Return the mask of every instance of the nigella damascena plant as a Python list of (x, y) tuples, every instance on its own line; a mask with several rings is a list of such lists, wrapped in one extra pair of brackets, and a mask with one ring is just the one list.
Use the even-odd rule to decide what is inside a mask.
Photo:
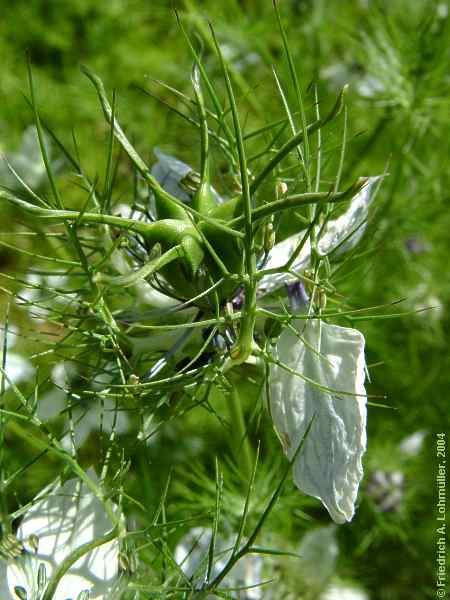
[[(230, 107), (229, 119), (217, 113), (217, 95), (209, 107), (203, 95), (204, 73), (197, 59), (192, 79), (195, 122), (200, 133), (200, 158), (198, 170), (157, 149), (154, 166), (148, 166), (122, 130), (99, 77), (84, 69), (96, 90), (111, 133), (129, 160), (138, 180), (133, 203), (120, 203), (110, 182), (102, 194), (71, 155), (71, 161), (88, 194), (82, 210), (69, 209), (60, 193), (54, 175), (49, 171), (53, 200), (32, 195), (32, 201), (4, 188), (0, 197), (47, 225), (57, 224), (65, 229), (66, 252), (71, 248), (74, 254), (70, 260), (57, 258), (58, 268), (67, 263), (76, 268), (77, 285), (71, 284), (69, 300), (52, 310), (51, 302), (45, 305), (48, 316), (92, 344), (98, 343), (98, 353), (108, 380), (86, 367), (75, 391), (71, 382), (66, 391), (72, 412), (81, 407), (83, 393), (93, 402), (109, 398), (142, 411), (146, 404), (168, 405), (175, 413), (184, 394), (193, 406), (206, 401), (214, 385), (235, 399), (230, 415), (237, 434), (237, 459), (245, 463), (248, 477), (252, 472), (252, 459), (239, 390), (246, 366), (251, 365), (268, 384), (260, 387), (267, 392), (270, 415), (282, 449), (292, 463), (294, 482), (303, 493), (319, 498), (337, 524), (352, 520), (362, 474), (362, 459), (366, 446), (366, 408), (364, 338), (360, 331), (335, 324), (326, 308), (326, 295), (335, 293), (331, 284), (332, 266), (354, 255), (364, 232), (379, 177), (361, 177), (340, 192), (339, 175), (332, 186), (320, 182), (320, 168), (315, 173), (299, 148), (338, 117), (344, 104), (345, 88), (329, 113), (298, 129), (256, 161), (248, 161), (248, 141), (261, 135), (260, 131), (244, 132), (225, 62), (217, 45)], [(227, 167), (227, 184), (219, 185), (213, 173), (213, 140)], [(297, 160), (297, 178), (280, 184), (279, 165)], [(306, 222), (295, 234), (286, 236), (288, 217), (301, 210), (300, 222)], [(60, 288), (54, 297), (65, 295)]]

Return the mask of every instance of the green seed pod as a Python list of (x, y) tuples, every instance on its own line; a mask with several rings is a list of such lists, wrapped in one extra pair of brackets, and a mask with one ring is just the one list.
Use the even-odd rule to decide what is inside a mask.
[(46, 568), (44, 563), (40, 563), (39, 565), (37, 578), (38, 588), (41, 592), (42, 591), (44, 590), (47, 582), (47, 577)]

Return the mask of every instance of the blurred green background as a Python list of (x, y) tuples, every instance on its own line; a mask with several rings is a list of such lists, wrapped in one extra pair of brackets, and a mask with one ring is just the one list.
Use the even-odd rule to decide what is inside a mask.
[[(404, 313), (403, 317), (353, 320), (366, 337), (368, 365), (373, 365), (370, 393), (384, 395), (390, 408), (370, 407), (365, 478), (356, 515), (351, 524), (339, 528), (338, 577), (358, 583), (374, 600), (435, 598), (435, 433), (449, 431), (448, 397), (450, 365), (448, 346), (450, 281), (448, 259), (450, 248), (449, 178), (450, 102), (448, 5), (444, 2), (393, 0), (389, 1), (285, 0), (279, 3), (310, 112), (314, 102), (310, 84), (317, 84), (323, 113), (332, 105), (341, 86), (348, 82), (348, 138), (343, 177), (344, 185), (358, 177), (389, 172), (377, 198), (368, 231), (362, 241), (363, 258), (332, 282), (354, 307), (376, 306), (403, 300), (383, 313)], [(118, 118), (145, 158), (152, 162), (155, 145), (197, 167), (199, 143), (195, 132), (157, 101), (145, 95), (140, 88), (152, 91), (175, 107), (182, 107), (176, 97), (153, 81), (159, 79), (190, 95), (191, 58), (174, 16), (173, 3), (159, 0), (60, 1), (19, 1), (3, 4), (0, 25), (0, 54), (2, 61), (0, 84), (0, 147), (3, 152), (14, 152), (33, 117), (27, 102), (26, 52), (31, 58), (41, 116), (68, 146), (75, 129), (83, 165), (92, 177), (104, 171), (107, 129), (93, 88), (80, 71), (79, 64), (86, 64), (101, 76), (109, 91), (116, 89)], [(212, 22), (231, 70), (240, 108), (251, 124), (263, 124), (284, 115), (270, 68), (275, 63), (281, 80), (289, 79), (271, 1), (252, 0), (194, 1), (175, 2), (187, 28), (204, 47), (204, 59), (211, 75), (220, 76), (208, 33), (208, 19)], [(299, 492), (288, 490), (272, 526), (286, 547), (294, 547), (309, 526), (294, 510)], [(177, 436), (194, 437), (203, 431), (203, 453), (208, 454), (208, 419), (198, 415), (187, 418), (165, 441), (165, 452), (169, 454), (177, 447)], [(279, 598), (297, 598), (295, 565), (286, 558), (283, 578), (293, 583)], [(424, 432), (423, 445), (414, 453), (401, 451), (400, 442), (415, 432)], [(0, 247), (1, 272), (13, 272), (17, 264), (13, 253)], [(3, 206), (2, 231), (18, 226), (13, 210)], [(340, 131), (335, 128), (327, 136), (327, 148), (340, 148)], [(314, 510), (315, 524), (328, 522), (325, 511)], [(151, 460), (158, 461), (165, 474), (168, 460), (152, 452)], [(27, 355), (26, 343), (20, 349)]]

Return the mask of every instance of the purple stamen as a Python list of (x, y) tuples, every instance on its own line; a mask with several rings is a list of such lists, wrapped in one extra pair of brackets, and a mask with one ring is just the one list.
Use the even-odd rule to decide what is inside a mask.
[(291, 284), (286, 284), (286, 288), (289, 301), (290, 307), (293, 312), (297, 312), (309, 303), (309, 298), (302, 281), (297, 281)]

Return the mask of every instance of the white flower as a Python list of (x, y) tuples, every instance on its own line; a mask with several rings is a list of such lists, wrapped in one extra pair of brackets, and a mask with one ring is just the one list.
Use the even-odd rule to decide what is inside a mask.
[[(381, 177), (370, 177), (362, 189), (354, 196), (345, 212), (335, 220), (330, 220), (326, 225), (318, 243), (318, 250), (320, 255), (325, 256), (334, 250), (337, 255), (352, 249), (360, 240), (365, 230), (369, 207), (373, 197), (374, 187)], [(271, 251), (265, 269), (275, 269), (283, 267), (304, 237), (306, 231), (302, 231), (290, 237), (275, 245)], [(268, 294), (284, 284), (295, 281), (295, 276), (289, 273), (280, 272), (263, 277), (260, 283), (258, 291), (259, 297)], [(291, 271), (298, 272), (308, 267), (310, 263), (311, 253), (311, 245), (308, 239), (291, 267)]]
[[(33, 189), (40, 187), (47, 179), (47, 172), (44, 164), (38, 139), (36, 127), (33, 124), (24, 130), (19, 150), (6, 156), (7, 161), (0, 160), (0, 184), (13, 189), (22, 189), (22, 186), (15, 175), (10, 171), (7, 162), (21, 178)], [(50, 157), (51, 164), (53, 172), (60, 171), (63, 164), (61, 160), (54, 160), (48, 138), (49, 137), (45, 136), (45, 142), (47, 153)]]
[[(303, 447), (294, 463), (294, 481), (300, 490), (321, 500), (336, 523), (343, 523), (352, 519), (359, 485), (363, 475), (362, 458), (366, 448), (366, 408), (364, 338), (359, 331), (326, 323), (317, 318), (296, 320), (294, 326), (285, 329), (278, 339), (275, 354), (276, 366), (272, 369), (271, 386), (271, 414), (286, 455), (292, 459), (313, 417), (312, 427)], [(324, 256), (332, 252), (339, 254), (353, 248), (359, 241), (364, 231), (374, 187), (380, 177), (371, 177), (361, 191), (356, 194), (346, 211), (338, 218), (327, 223), (318, 241), (319, 254)], [(284, 266), (305, 234), (301, 232), (274, 246), (266, 268), (279, 268)], [(259, 290), (260, 297), (270, 293), (282, 285), (296, 280), (294, 275), (282, 272), (263, 277)], [(299, 272), (310, 265), (311, 249), (308, 239), (292, 266), (292, 271)]]
[(284, 329), (277, 343), (277, 358), (284, 367), (278, 365), (272, 370), (271, 389), (271, 411), (274, 424), (288, 457), (292, 458), (311, 420), (315, 417), (307, 439), (294, 464), (294, 481), (300, 490), (321, 500), (335, 522), (341, 523), (352, 520), (359, 484), (363, 475), (361, 459), (366, 447), (366, 409), (364, 339), (360, 331), (328, 324), (319, 320), (312, 319), (305, 321), (297, 321), (295, 327), (297, 334), (290, 329)]
[(429, 275), (427, 274), (422, 282), (413, 289), (408, 291), (409, 299), (413, 310), (417, 312), (416, 317), (421, 320), (423, 325), (431, 326), (436, 325), (444, 315), (445, 310), (441, 299), (431, 291), (431, 284)]
[[(94, 494), (81, 481), (72, 479), (61, 486), (56, 481), (40, 493), (23, 519), (17, 532), (17, 537), (24, 545), (26, 549), (21, 555), (2, 565), (4, 577), (0, 580), (0, 596), (2, 600), (18, 600), (13, 588), (20, 587), (26, 591), (28, 600), (40, 600), (43, 589), (38, 590), (38, 571), (42, 563), (45, 567), (47, 582), (64, 560), (82, 545), (104, 537), (112, 530), (113, 526), (106, 514), (103, 506)], [(110, 599), (118, 582), (118, 564), (119, 543), (116, 538), (86, 553), (71, 566), (59, 582), (53, 600), (76, 599), (81, 592), (88, 591), (90, 599)], [(37, 536), (38, 549), (30, 547), (30, 536)]]
[(320, 596), (320, 600), (370, 600), (366, 592), (360, 588), (339, 583), (331, 585), (325, 592), (325, 593)]
[(377, 509), (382, 512), (389, 512), (398, 511), (401, 507), (404, 495), (404, 475), (402, 471), (387, 471), (376, 469), (372, 474), (366, 489), (367, 495), (372, 497)]
[(307, 584), (309, 592), (313, 592), (317, 593), (322, 591), (334, 573), (339, 550), (336, 538), (336, 527), (334, 524), (326, 527), (319, 527), (307, 532), (303, 537), (300, 545), (298, 549), (302, 581)]
[(427, 434), (427, 430), (419, 430), (406, 437), (401, 441), (399, 445), (399, 449), (404, 455), (409, 456), (415, 456), (420, 453), (423, 445), (424, 440)]
[[(204, 582), (208, 558), (208, 552), (211, 541), (212, 533), (210, 529), (201, 527), (195, 527), (188, 532), (177, 545), (175, 551), (175, 560), (188, 577), (194, 577), (199, 586)], [(244, 600), (260, 600), (262, 596), (262, 588), (257, 586), (261, 582), (262, 559), (257, 555), (247, 555), (240, 559), (224, 579), (221, 585), (225, 588), (249, 588), (233, 592), (234, 597)], [(217, 576), (225, 567), (231, 555), (234, 541), (230, 538), (228, 539), (216, 538), (215, 553), (220, 554), (220, 558), (216, 559), (213, 566), (212, 577)], [(210, 595), (207, 600), (217, 597), (214, 595)]]

